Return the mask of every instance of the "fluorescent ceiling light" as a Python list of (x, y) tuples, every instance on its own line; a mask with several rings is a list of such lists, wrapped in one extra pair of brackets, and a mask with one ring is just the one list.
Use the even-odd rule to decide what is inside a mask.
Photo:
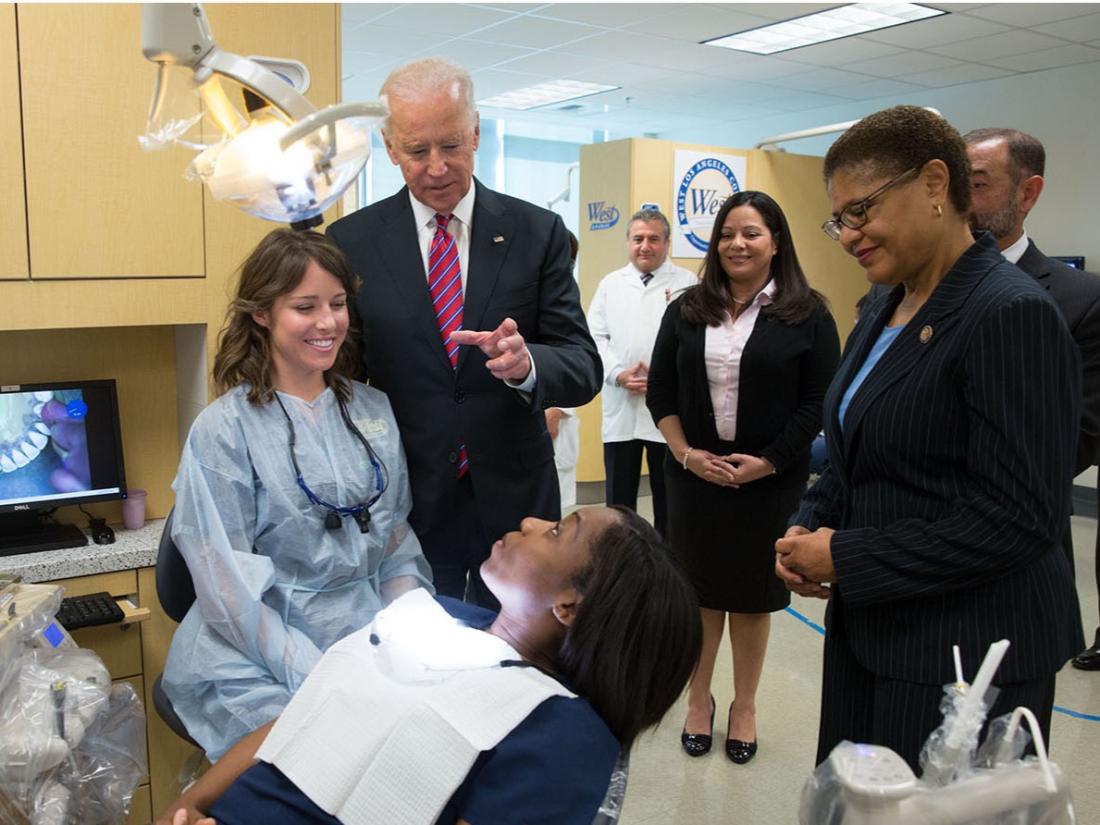
[(891, 27), (919, 20), (946, 14), (943, 10), (907, 3), (868, 3), (843, 6), (754, 29), (705, 41), (703, 44), (767, 55)]
[(537, 84), (478, 101), (478, 106), (526, 110), (614, 90), (620, 86), (598, 84), (572, 80), (556, 80)]

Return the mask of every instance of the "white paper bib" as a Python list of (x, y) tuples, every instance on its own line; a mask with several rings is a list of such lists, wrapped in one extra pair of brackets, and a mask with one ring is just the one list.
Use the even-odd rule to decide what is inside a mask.
[(408, 592), (378, 614), (372, 624), (333, 645), (307, 678), (257, 752), (257, 758), (276, 766), (322, 809), (347, 825), (432, 825), (481, 752), (493, 748), (545, 700), (553, 696), (575, 696), (555, 680), (531, 667), (500, 667), (501, 661), (521, 658), (503, 640), (479, 630), (460, 626), (423, 588)]

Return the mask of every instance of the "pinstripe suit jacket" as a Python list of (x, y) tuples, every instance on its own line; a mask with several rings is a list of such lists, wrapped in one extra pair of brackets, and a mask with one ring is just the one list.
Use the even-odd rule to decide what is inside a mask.
[(851, 399), (842, 431), (836, 414), (840, 400), (896, 306), (898, 295), (879, 302), (855, 328), (825, 402), (825, 428), (830, 464), (791, 522), (813, 529), (823, 525), (837, 529), (830, 544), (838, 581), (827, 615), (828, 632), (843, 634), (861, 665), (882, 676), (933, 685), (954, 681), (951, 645), (959, 643), (968, 678), (972, 678), (989, 644), (1003, 637), (1013, 642), (996, 680), (1010, 683), (1049, 675), (1084, 646), (1075, 589), (1059, 539), (1068, 513), (1080, 398), (1079, 357), (1058, 309), (1030, 277), (1003, 259), (988, 233), (968, 249), (893, 343)]

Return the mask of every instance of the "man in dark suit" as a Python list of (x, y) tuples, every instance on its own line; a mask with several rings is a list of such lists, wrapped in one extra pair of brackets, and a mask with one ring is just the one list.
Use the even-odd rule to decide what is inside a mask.
[[(1044, 186), (1045, 149), (1035, 137), (1014, 129), (989, 128), (974, 130), (964, 135), (972, 170), (972, 205), (970, 221), (973, 228), (992, 232), (1004, 257), (1037, 280), (1048, 292), (1060, 309), (1080, 353), (1083, 371), (1082, 392), (1082, 410), (1074, 470), (1075, 476), (1100, 461), (1100, 277), (1076, 269), (1043, 254), (1025, 232), (1024, 221), (1036, 204)], [(1071, 662), (1080, 669), (1100, 670), (1100, 630), (1098, 626), (1093, 644)], [(1073, 565), (1072, 535), (1067, 525), (1063, 542)], [(1097, 585), (1100, 589), (1100, 541), (1098, 537), (1095, 551), (1097, 555)]]
[(559, 519), (560, 501), (552, 447), (543, 412), (547, 407), (582, 406), (598, 392), (603, 368), (579, 303), (579, 292), (571, 271), (566, 229), (556, 214), (485, 188), (471, 174), (480, 132), (471, 79), (464, 70), (439, 59), (413, 62), (390, 73), (381, 90), (391, 112), (382, 130), (390, 160), (401, 169), (406, 185), (399, 193), (333, 223), (328, 234), (347, 255), (362, 283), (355, 300), (367, 376), (390, 397), (407, 456), (414, 504), (409, 521), (420, 540), (440, 593), (495, 606), (477, 571), (493, 542), (529, 515)]

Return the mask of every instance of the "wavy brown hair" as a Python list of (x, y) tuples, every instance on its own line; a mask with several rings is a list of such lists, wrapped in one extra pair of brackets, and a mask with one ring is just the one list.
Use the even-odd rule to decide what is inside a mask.
[[(219, 395), (243, 383), (249, 383), (248, 400), (253, 404), (267, 404), (274, 396), (273, 370), (269, 330), (254, 321), (253, 313), (270, 311), (277, 298), (292, 291), (300, 284), (311, 261), (335, 277), (345, 289), (350, 304), (358, 284), (342, 252), (321, 233), (280, 228), (264, 237), (241, 266), (236, 293), (228, 308), (225, 323), (219, 335), (219, 347), (214, 361), (213, 378)], [(351, 326), (331, 369), (324, 372), (325, 383), (344, 401), (350, 400), (350, 382), (359, 367), (359, 360)]]
[(687, 290), (681, 300), (681, 316), (689, 323), (719, 327), (733, 302), (728, 277), (722, 267), (718, 250), (723, 226), (730, 211), (741, 206), (751, 206), (761, 215), (775, 242), (777, 251), (771, 262), (769, 275), (776, 285), (772, 303), (762, 307), (760, 312), (789, 325), (797, 324), (806, 320), (818, 306), (828, 306), (825, 298), (810, 286), (798, 259), (787, 220), (778, 203), (763, 191), (745, 190), (733, 194), (723, 203), (715, 217), (710, 241), (701, 269), (701, 282)]

